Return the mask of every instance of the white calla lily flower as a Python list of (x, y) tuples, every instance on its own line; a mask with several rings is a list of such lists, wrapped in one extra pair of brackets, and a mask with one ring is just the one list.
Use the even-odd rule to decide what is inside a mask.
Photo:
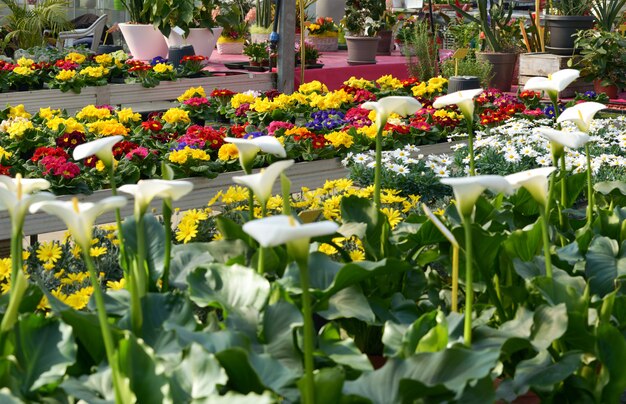
[(361, 106), (361, 108), (376, 111), (376, 127), (380, 130), (386, 123), (389, 117), (393, 112), (404, 117), (415, 114), (418, 110), (422, 108), (422, 104), (413, 97), (405, 96), (390, 96), (382, 98), (377, 101), (364, 102)]
[(265, 153), (272, 154), (277, 157), (284, 158), (286, 157), (286, 151), (280, 142), (273, 136), (260, 136), (255, 138), (249, 139), (226, 137), (224, 141), (235, 145), (238, 150), (240, 163), (243, 169), (247, 172), (250, 170), (255, 157), (261, 151)]
[(549, 95), (551, 99), (555, 99), (561, 91), (562, 91), (580, 76), (580, 71), (575, 69), (563, 69), (552, 74), (547, 77), (533, 77), (528, 80), (524, 87), (524, 90), (542, 91), (546, 91)]
[(596, 113), (608, 107), (606, 105), (596, 102), (585, 102), (583, 103), (577, 104), (563, 111), (557, 120), (557, 122), (570, 121), (576, 124), (578, 128), (581, 132), (588, 133), (592, 122)]
[(274, 183), (278, 176), (287, 168), (294, 164), (294, 160), (283, 160), (274, 163), (259, 172), (259, 173), (242, 176), (236, 176), (232, 178), (235, 183), (246, 186), (251, 189), (262, 205), (265, 205), (271, 196)]
[(474, 110), (475, 106), (474, 102), (474, 98), (483, 92), (482, 87), (477, 89), (474, 89), (458, 91), (438, 98), (433, 102), (433, 107), (438, 109), (450, 105), (456, 105), (462, 113), (465, 119), (471, 122), (473, 121)]
[(187, 181), (153, 179), (151, 180), (140, 180), (135, 184), (127, 184), (120, 187), (118, 191), (133, 195), (135, 199), (135, 214), (138, 218), (143, 215), (154, 198), (168, 199), (175, 201), (190, 193), (193, 189), (193, 184)]
[(562, 148), (564, 146), (573, 149), (577, 149), (585, 145), (591, 138), (585, 133), (577, 131), (568, 132), (562, 131), (547, 127), (539, 127), (534, 130), (535, 133), (544, 137), (557, 146)]
[(102, 138), (79, 145), (73, 150), (73, 158), (76, 160), (80, 160), (88, 157), (94, 155), (100, 159), (109, 168), (113, 162), (113, 154), (112, 150), (115, 144), (124, 139), (124, 137), (120, 135), (115, 135)]
[(537, 202), (543, 206), (546, 206), (548, 198), (548, 177), (557, 169), (554, 167), (543, 167), (539, 168), (528, 170), (506, 176), (505, 179), (510, 183), (513, 188), (518, 188), (522, 187), (526, 189)]
[(49, 214), (57, 216), (65, 223), (76, 242), (81, 248), (88, 251), (91, 246), (92, 233), (96, 218), (104, 213), (126, 205), (126, 198), (122, 196), (112, 196), (103, 199), (97, 203), (87, 202), (79, 203), (76, 197), (69, 201), (62, 201), (56, 200), (39, 202), (32, 205), (29, 210), (33, 213), (42, 210)]
[(456, 178), (441, 178), (441, 183), (452, 187), (455, 196), (457, 209), (463, 218), (472, 214), (474, 206), (479, 196), (487, 189), (497, 193), (511, 194), (514, 190), (510, 183), (503, 176), (493, 175), (481, 175), (475, 176)]
[(55, 198), (53, 194), (46, 192), (37, 192), (46, 189), (50, 187), (50, 183), (44, 179), (23, 179), (19, 173), (16, 178), (0, 175), (0, 210), (7, 210), (11, 219), (13, 226), (21, 226), (30, 206), (35, 203), (47, 200), (51, 200)]
[(250, 221), (243, 225), (243, 230), (257, 241), (263, 247), (273, 247), (289, 243), (291, 241), (302, 239), (308, 239), (320, 236), (334, 234), (339, 227), (335, 222), (329, 221), (325, 221), (302, 224), (291, 216), (283, 215), (276, 215)]

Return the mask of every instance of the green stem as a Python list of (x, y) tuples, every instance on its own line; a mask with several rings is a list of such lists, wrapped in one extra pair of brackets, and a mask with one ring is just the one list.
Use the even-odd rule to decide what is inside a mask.
[[(115, 209), (116, 223), (117, 229), (120, 253), (122, 260), (122, 268), (124, 272), (124, 275), (127, 279), (128, 275), (128, 258), (126, 254), (123, 234), (122, 229), (122, 223), (120, 207)], [(113, 162), (109, 168), (109, 178), (111, 189), (111, 193), (114, 197), (118, 195), (115, 178), (115, 165)]]
[(145, 296), (148, 290), (147, 280), (146, 265), (146, 257), (145, 232), (145, 224), (143, 215), (137, 218), (137, 225), (136, 229), (137, 233), (137, 269), (138, 267), (137, 275), (137, 284), (140, 298), (141, 297)]
[(464, 319), (464, 344), (470, 348), (472, 339), (472, 321), (473, 299), (474, 292), (473, 289), (473, 264), (472, 241), (471, 220), (471, 216), (463, 216), (463, 224), (465, 236), (466, 269), (466, 283)]
[[(266, 248), (259, 246), (258, 253), (257, 272), (262, 275), (265, 273), (265, 262)], [(261, 215), (263, 218), (266, 217), (267, 213), (267, 208), (266, 203), (261, 202)]]
[(473, 142), (474, 133), (473, 132), (473, 121), (466, 118), (468, 133), (468, 144), (470, 171), (470, 176), (475, 176), (475, 162)]
[(565, 155), (564, 153), (561, 157), (560, 161), (561, 165), (561, 175), (562, 179), (561, 190), (561, 204), (564, 209), (566, 207), (567, 197), (567, 190), (566, 181), (567, 175), (566, 166)]
[(545, 263), (546, 276), (551, 279), (552, 277), (552, 270), (551, 255), (550, 250), (551, 248), (549, 232), (549, 223), (547, 211), (545, 207), (539, 207), (540, 215), (542, 223), (541, 222), (542, 227), (543, 247), (544, 251)]
[(383, 124), (378, 130), (376, 137), (376, 148), (375, 161), (374, 184), (374, 202), (376, 207), (380, 210), (381, 204), (381, 184), (382, 162), (382, 137), (384, 126)]
[(83, 253), (83, 258), (87, 267), (92, 286), (95, 299), (97, 314), (104, 344), (107, 360), (112, 371), (114, 389), (115, 391), (116, 403), (122, 403), (122, 398), (120, 383), (121, 379), (115, 357), (115, 348), (111, 330), (110, 330), (102, 292), (94, 264), (89, 252), (89, 246), (81, 246)]
[(19, 313), (19, 308), (23, 296), (28, 286), (28, 282), (23, 272), (22, 247), (22, 222), (13, 226), (14, 230), (12, 234), (10, 247), (12, 263), (10, 292), (9, 303), (5, 313), (0, 324), (0, 333), (4, 334), (12, 329), (17, 320)]
[(591, 164), (591, 158), (590, 154), (589, 145), (585, 144), (585, 149), (587, 164), (587, 177), (588, 195), (587, 218), (587, 226), (591, 226), (594, 208), (595, 201), (594, 203), (593, 184)]
[(172, 218), (172, 201), (168, 199), (164, 199), (162, 208), (165, 234), (164, 259), (162, 281), (162, 285), (161, 289), (164, 293), (169, 290), (169, 275), (171, 259), (172, 237), (171, 216)]
[[(549, 223), (550, 212), (551, 210), (551, 205), (554, 198), (554, 192), (557, 172), (555, 171), (550, 175), (548, 194), (548, 198), (546, 202), (546, 205), (545, 210), (547, 217)], [(558, 203), (557, 205), (557, 210), (558, 208)]]
[(308, 254), (306, 258), (298, 260), (298, 264), (300, 271), (300, 280), (302, 292), (302, 307), (304, 327), (303, 328), (304, 368), (305, 374), (303, 394), (303, 404), (314, 404), (314, 379), (313, 375), (314, 367), (313, 353), (314, 347), (314, 330), (311, 303), (311, 298), (309, 288), (309, 283)]
[(252, 190), (248, 190), (249, 195), (248, 196), (249, 211), (249, 215), (248, 219), (249, 221), (254, 220), (254, 196), (252, 192)]
[(145, 260), (146, 255), (145, 251), (144, 224), (143, 215), (136, 219), (137, 253), (137, 255), (132, 267), (132, 275), (129, 283), (131, 296), (131, 322), (133, 331), (136, 335), (140, 336), (143, 322), (143, 316), (141, 304), (141, 298), (146, 295), (147, 291), (146, 274)]
[(283, 201), (283, 215), (291, 215), (292, 210), (290, 203), (291, 191), (290, 193), (291, 187), (291, 182), (287, 176), (283, 173), (281, 173), (281, 189)]

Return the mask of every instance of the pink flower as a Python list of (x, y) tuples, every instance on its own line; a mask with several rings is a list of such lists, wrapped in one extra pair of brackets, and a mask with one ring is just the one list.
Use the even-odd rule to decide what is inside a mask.
[(541, 116), (545, 113), (539, 108), (532, 110), (527, 109), (523, 111), (523, 114), (528, 116), (535, 117)]
[(293, 128), (295, 125), (289, 122), (278, 121), (274, 121), (269, 124), (268, 129), (268, 134), (273, 136), (275, 132), (280, 129), (284, 129), (287, 130)]
[(256, 7), (254, 7), (249, 10), (244, 19), (244, 21), (248, 23), (252, 22), (256, 20)]
[(142, 147), (138, 147), (134, 149), (127, 153), (125, 157), (129, 160), (131, 160), (136, 156), (142, 159), (146, 158), (148, 156), (149, 152), (148, 148)]

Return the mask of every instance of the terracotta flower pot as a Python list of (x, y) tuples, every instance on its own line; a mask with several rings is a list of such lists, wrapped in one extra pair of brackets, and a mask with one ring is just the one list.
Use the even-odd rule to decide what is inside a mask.
[(597, 93), (605, 93), (609, 98), (610, 99), (616, 99), (618, 95), (618, 88), (616, 85), (612, 85), (606, 86), (602, 85), (602, 80), (597, 79), (599, 80), (594, 80), (593, 85), (594, 83), (594, 91)]
[(478, 54), (480, 58), (489, 62), (492, 66), (492, 77), (490, 81), (489, 86), (505, 92), (510, 92), (513, 79), (513, 76), (517, 59), (517, 54), (513, 53), (482, 52)]

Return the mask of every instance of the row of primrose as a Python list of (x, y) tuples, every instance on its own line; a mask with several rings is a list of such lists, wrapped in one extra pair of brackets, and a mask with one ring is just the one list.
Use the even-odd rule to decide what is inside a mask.
[[(108, 173), (112, 195), (96, 203), (55, 200), (45, 179), (0, 176), (0, 204), (12, 217), (12, 256), (2, 261), (2, 319), (0, 323), (0, 396), (4, 402), (34, 401), (144, 403), (166, 402), (261, 403), (372, 402), (511, 402), (522, 396), (535, 402), (617, 403), (626, 389), (626, 297), (622, 288), (625, 202), (624, 182), (593, 184), (590, 150), (595, 114), (605, 106), (594, 102), (580, 103), (560, 113), (556, 123), (564, 128), (542, 127), (532, 130), (549, 141), (550, 165), (504, 175), (478, 175), (476, 135), (468, 122), (467, 174), (439, 180), (454, 192), (454, 202), (435, 213), (416, 196), (400, 198), (396, 189), (382, 189), (383, 132), (393, 115), (412, 115), (423, 106), (414, 97), (398, 96), (367, 102), (361, 107), (376, 111), (373, 185), (357, 189), (347, 180), (333, 181), (323, 190), (308, 190), (296, 197), (283, 171), (294, 163), (276, 137), (224, 138), (237, 148), (242, 174), (232, 179), (239, 186), (220, 195), (233, 209), (222, 215), (204, 209), (186, 212), (174, 232), (175, 203), (194, 188), (163, 165), (162, 177), (117, 187), (113, 149), (123, 136), (106, 137), (77, 146), (72, 153), (77, 161), (97, 155)], [(57, 216), (66, 223), (70, 234), (63, 242), (44, 243), (23, 251), (21, 233), (25, 215), (39, 210)], [(475, 101), (482, 89), (439, 97), (433, 107), (456, 105), (467, 121), (477, 120)], [(572, 70), (529, 82), (528, 87), (547, 91), (556, 104), (559, 92), (579, 74)], [(118, 214), (115, 226), (93, 229), (97, 216), (129, 203), (122, 193), (134, 199), (134, 215), (123, 219)], [(318, 191), (323, 204), (336, 202), (333, 220), (319, 220), (309, 205), (316, 197)], [(588, 167), (578, 175), (570, 175), (567, 161), (572, 150), (582, 150)], [(249, 171), (258, 154), (272, 155), (276, 160), (260, 173)], [(181, 226), (193, 227), (211, 240), (178, 238)], [(158, 218), (146, 208), (155, 197), (164, 200)], [(272, 184), (280, 180), (281, 196), (271, 196)], [(392, 218), (388, 211), (402, 206), (403, 214)], [(214, 230), (201, 226), (211, 218)]]
[[(512, 120), (526, 119), (534, 122), (554, 117), (554, 106), (541, 106), (539, 91), (527, 90), (515, 96), (488, 89), (476, 97), (476, 120), (468, 120), (455, 105), (433, 108), (433, 102), (446, 92), (447, 80), (435, 77), (424, 83), (414, 79), (402, 81), (390, 76), (384, 76), (375, 81), (353, 78), (346, 81), (341, 89), (331, 92), (320, 82), (305, 83), (292, 95), (270, 91), (264, 94), (252, 92), (238, 93), (223, 89), (215, 89), (208, 94), (203, 87), (192, 87), (178, 98), (179, 105), (163, 112), (150, 114), (144, 117), (128, 108), (89, 105), (71, 116), (60, 109), (42, 108), (33, 115), (18, 104), (0, 111), (0, 174), (11, 176), (20, 173), (26, 177), (43, 178), (51, 182), (51, 190), (57, 194), (88, 193), (111, 186), (103, 163), (94, 158), (79, 161), (72, 158), (72, 149), (86, 142), (117, 135), (125, 138), (114, 147), (117, 182), (123, 184), (162, 176), (161, 166), (164, 161), (172, 167), (176, 179), (198, 176), (212, 178), (222, 172), (237, 170), (238, 150), (223, 140), (227, 137), (252, 138), (260, 136), (274, 136), (284, 146), (288, 157), (298, 162), (358, 155), (375, 148), (377, 111), (363, 108), (366, 103), (390, 96), (411, 96), (422, 104), (416, 113), (403, 117), (393, 113), (388, 119), (383, 132), (382, 147), (387, 150), (443, 142), (456, 137), (467, 137), (467, 123), (480, 134)], [(255, 167), (265, 166), (273, 161), (273, 157), (261, 156), (251, 163)], [(581, 98), (596, 99), (592, 93)]]

